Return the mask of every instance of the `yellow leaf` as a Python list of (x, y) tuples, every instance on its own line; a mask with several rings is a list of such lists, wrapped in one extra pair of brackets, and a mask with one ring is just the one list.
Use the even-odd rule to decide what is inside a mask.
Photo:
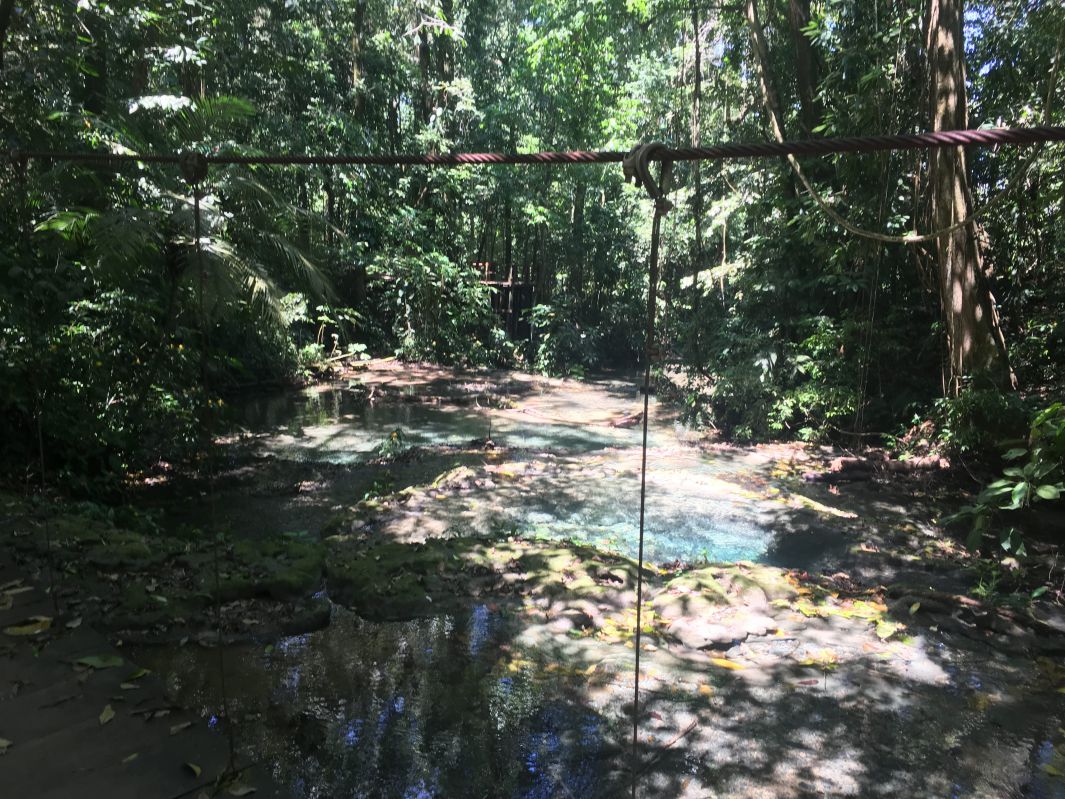
[(37, 635), (51, 628), (52, 618), (45, 616), (33, 616), (15, 625), (4, 628), (3, 632), (10, 636), (26, 636)]
[(714, 692), (712, 687), (706, 684), (700, 684), (698, 687), (698, 691), (700, 695), (708, 696), (712, 695)]
[(1042, 766), (1042, 770), (1049, 775), (1056, 777), (1065, 777), (1065, 772), (1063, 772), (1059, 769), (1049, 764), (1045, 764)]
[(115, 712), (109, 703), (101, 712), (99, 716), (99, 723), (101, 726), (110, 722), (115, 716)]
[(914, 615), (918, 611), (922, 604), (918, 601), (913, 603), (910, 607), (909, 610), (910, 615)]
[(876, 628), (876, 636), (882, 640), (886, 640), (892, 636), (902, 628), (901, 623), (882, 621), (877, 623)]
[(711, 658), (711, 662), (715, 665), (725, 669), (734, 670), (741, 670), (745, 669), (745, 666), (725, 658)]
[(184, 767), (192, 773), (195, 777), (199, 777), (201, 775), (202, 771), (201, 767), (195, 763), (189, 762), (185, 762)]

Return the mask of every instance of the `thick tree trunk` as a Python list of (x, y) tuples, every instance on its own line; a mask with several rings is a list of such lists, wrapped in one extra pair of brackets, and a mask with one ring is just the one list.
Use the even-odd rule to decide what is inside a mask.
[[(949, 370), (948, 394), (956, 395), (966, 379), (976, 376), (990, 379), (994, 384), (1005, 387), (1013, 383), (995, 304), (987, 282), (975, 224), (969, 224), (939, 236), (935, 244), (938, 272), (939, 291), (947, 338)], [(932, 131), (967, 128), (968, 124), (964, 55), (964, 0), (929, 0), (926, 39), (929, 76), (929, 98)], [(946, 229), (971, 215), (972, 204), (965, 151), (960, 147), (935, 150), (930, 154), (931, 222), (933, 229)]]
[(816, 101), (817, 65), (812, 43), (803, 30), (810, 20), (810, 0), (788, 0), (788, 18), (790, 34), (794, 45), (796, 57), (796, 77), (800, 108), (800, 122), (805, 136), (810, 136), (817, 125), (820, 114), (820, 109)]

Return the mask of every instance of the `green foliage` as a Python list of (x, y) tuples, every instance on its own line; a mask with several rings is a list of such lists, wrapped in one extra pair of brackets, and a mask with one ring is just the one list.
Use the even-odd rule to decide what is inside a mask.
[(998, 523), (1003, 511), (1009, 514), (1026, 509), (1037, 503), (1059, 501), (1065, 491), (1065, 404), (1055, 403), (1037, 414), (1032, 420), (1025, 447), (1014, 447), (1005, 452), (1002, 457), (1009, 465), (1002, 470), (1002, 476), (989, 484), (981, 491), (973, 505), (967, 506), (948, 520), (971, 520), (971, 527), (967, 544), (972, 548), (978, 547), (988, 533), (996, 534), (1002, 550), (1022, 556), (1026, 554), (1021, 532), (1016, 526)]
[(1028, 410), (1021, 398), (1014, 393), (1004, 393), (998, 389), (966, 388), (956, 397), (939, 399), (935, 404), (933, 415), (937, 425), (941, 442), (950, 448), (958, 450), (963, 453), (986, 458), (998, 451), (1003, 442), (1022, 439), (1028, 427)]
[(401, 428), (396, 428), (379, 444), (374, 448), (373, 452), (377, 457), (385, 459), (392, 459), (406, 452), (409, 446), (405, 435)]
[[(650, 205), (615, 166), (571, 165), (564, 169), (514, 168), (212, 167), (202, 189), (201, 265), (193, 236), (192, 193), (175, 169), (144, 162), (120, 169), (34, 160), (22, 181), (11, 169), (0, 172), (0, 434), (10, 443), (7, 465), (24, 471), (35, 458), (38, 419), (51, 463), (71, 476), (138, 469), (188, 454), (202, 437), (205, 403), (238, 386), (309, 379), (327, 357), (354, 351), (463, 364), (528, 365), (547, 373), (580, 375), (602, 367), (633, 367), (643, 349)], [(6, 147), (123, 152), (424, 152), (628, 148), (638, 141), (728, 140), (764, 140), (769, 137), (745, 19), (728, 8), (700, 14), (702, 106), (693, 127), (694, 43), (690, 6), (646, 0), (479, 0), (461, 4), (379, 0), (281, 4), (268, 10), (238, 2), (221, 14), (200, 5), (147, 1), (118, 8), (94, 1), (19, 5), (6, 32), (0, 90), (0, 132)], [(677, 163), (673, 210), (663, 230), (659, 344), (674, 356), (665, 369), (688, 375), (690, 414), (736, 439), (830, 439), (850, 431), (889, 430), (936, 403), (945, 341), (937, 284), (922, 250), (859, 240), (830, 223), (778, 161)], [(918, 131), (928, 128), (922, 1), (812, 3), (806, 25), (794, 23), (794, 3), (759, 3), (788, 137)], [(1021, 191), (983, 216), (991, 281), (1013, 365), (1025, 388), (1059, 389), (1065, 379), (1065, 227), (1053, 224), (1065, 183), (1050, 147), (1027, 171)], [(1065, 22), (1061, 4), (970, 1), (966, 28), (972, 126), (1036, 122), (1046, 103), (1048, 67)], [(924, 226), (928, 161), (921, 153), (821, 159), (806, 164), (811, 179), (832, 205), (860, 225), (897, 233)], [(968, 453), (986, 452), (1009, 434), (1019, 409), (1011, 401), (967, 391), (935, 411), (947, 441)], [(1001, 147), (969, 154), (973, 193), (979, 202), (1008, 181), (1028, 154)], [(492, 283), (523, 283), (532, 297), (515, 328), (492, 312)], [(1051, 123), (1060, 123), (1064, 103), (1051, 97)]]

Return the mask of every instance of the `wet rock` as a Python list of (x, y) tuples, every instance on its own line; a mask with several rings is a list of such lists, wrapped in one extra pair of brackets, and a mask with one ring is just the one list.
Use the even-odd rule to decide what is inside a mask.
[(324, 597), (315, 597), (298, 605), (290, 617), (281, 621), (279, 628), (282, 635), (296, 635), (323, 629), (330, 623), (332, 604)]
[(669, 626), (669, 633), (680, 643), (684, 646), (691, 649), (715, 649), (731, 645), (738, 640), (746, 638), (748, 634), (732, 627), (694, 618), (681, 618)]

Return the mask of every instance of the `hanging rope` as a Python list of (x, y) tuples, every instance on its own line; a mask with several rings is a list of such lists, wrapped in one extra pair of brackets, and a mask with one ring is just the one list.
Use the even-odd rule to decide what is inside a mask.
[(662, 143), (650, 143), (635, 148), (623, 162), (625, 178), (646, 189), (654, 203), (649, 259), (649, 278), (646, 323), (644, 376), (642, 390), (644, 399), (643, 406), (637, 571), (634, 684), (631, 796), (635, 799), (637, 792), (639, 753), (638, 739), (640, 699), (640, 667), (642, 636), (642, 615), (647, 465), (649, 404), (651, 392), (652, 365), (657, 352), (655, 342), (656, 324), (657, 286), (659, 278), (659, 255), (662, 219), (673, 208), (666, 196), (670, 185), (672, 162), (663, 158), (660, 179), (656, 184), (650, 173), (649, 162), (656, 154), (660, 157), (667, 149)]
[(216, 630), (221, 711), (225, 726), (228, 749), (228, 758), (225, 776), (235, 772), (235, 753), (234, 730), (229, 711), (222, 623), (219, 552), (222, 539), (218, 531), (214, 487), (214, 473), (209, 454), (211, 407), (209, 383), (210, 326), (207, 317), (205, 301), (207, 272), (203, 249), (201, 198), (203, 194), (202, 185), (208, 173), (208, 161), (202, 154), (191, 152), (182, 155), (180, 164), (183, 175), (190, 188), (193, 198), (195, 249), (198, 273), (198, 285), (197, 296), (201, 353), (200, 363), (201, 395), (201, 428), (206, 439), (204, 450), (210, 525), (213, 539), (212, 553), (214, 588), (214, 609)]
[[(44, 505), (47, 492), (46, 462), (43, 427), (44, 397), (37, 380), (40, 369), (34, 369), (27, 376), (33, 396), (33, 416), (38, 459), (40, 503), (46, 551), (44, 560), (48, 583), (48, 593), (51, 598), (54, 613), (58, 616), (60, 611), (56, 578), (55, 552), (52, 543), (50, 516)], [(14, 170), (17, 189), (16, 225), (23, 256), (28, 260), (32, 259), (31, 238), (31, 216), (27, 180), (28, 158), (16, 151), (11, 151), (10, 160)], [(48, 349), (42, 345), (38, 350), (43, 352)]]

